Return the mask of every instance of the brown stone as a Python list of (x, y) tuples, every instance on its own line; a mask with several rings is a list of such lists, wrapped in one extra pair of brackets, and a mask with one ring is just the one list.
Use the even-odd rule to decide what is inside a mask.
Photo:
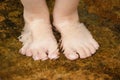
[(4, 21), (5, 19), (5, 17), (4, 16), (0, 16), (0, 22)]

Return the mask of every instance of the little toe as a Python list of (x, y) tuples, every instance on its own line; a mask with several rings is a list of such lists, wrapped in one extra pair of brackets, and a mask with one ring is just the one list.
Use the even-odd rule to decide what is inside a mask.
[(19, 51), (22, 55), (25, 55), (26, 53), (26, 48), (22, 47)]
[(99, 48), (99, 44), (93, 39), (91, 42), (94, 48), (97, 49)]
[(39, 50), (38, 58), (39, 57), (42, 61), (43, 59), (43, 61), (48, 59), (48, 57), (45, 51)]

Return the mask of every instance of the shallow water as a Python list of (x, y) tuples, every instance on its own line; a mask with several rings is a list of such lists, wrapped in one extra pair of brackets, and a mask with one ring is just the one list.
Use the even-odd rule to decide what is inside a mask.
[[(57, 60), (36, 61), (34, 61), (31, 57), (27, 57), (22, 55), (18, 52), (21, 47), (21, 43), (18, 41), (17, 37), (19, 36), (22, 29), (24, 25), (23, 15), (23, 8), (19, 0), (15, 1), (7, 0), (0, 0), (0, 80), (120, 80), (120, 5), (120, 1), (118, 0), (101, 0), (81, 0), (80, 2), (79, 9), (80, 21), (84, 23), (91, 32), (100, 45), (100, 49), (96, 52), (96, 54), (89, 58), (85, 59), (80, 59), (73, 61), (67, 60), (61, 53), (61, 57)], [(49, 0), (48, 3), (49, 6), (53, 6), (54, 2), (51, 1), (53, 0)], [(57, 39), (61, 38), (60, 37), (59, 35), (55, 30), (54, 32)], [(49, 7), (51, 12), (53, 8), (54, 7)]]

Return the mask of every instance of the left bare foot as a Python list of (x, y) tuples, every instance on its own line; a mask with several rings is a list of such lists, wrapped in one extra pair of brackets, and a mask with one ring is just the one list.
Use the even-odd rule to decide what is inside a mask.
[(75, 60), (76, 59), (80, 56), (80, 58), (85, 58), (89, 57), (93, 54), (95, 53), (99, 46), (95, 39), (94, 40), (91, 34), (88, 30), (84, 25), (84, 24), (77, 22), (75, 23), (67, 21), (62, 22), (64, 23), (54, 25), (56, 26), (56, 27), (60, 32), (62, 37), (61, 40), (62, 41), (61, 46), (63, 47), (64, 53), (67, 58), (71, 60)]

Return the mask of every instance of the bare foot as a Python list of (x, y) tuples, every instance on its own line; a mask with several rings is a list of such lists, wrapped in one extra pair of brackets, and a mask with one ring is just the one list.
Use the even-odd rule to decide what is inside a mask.
[(62, 37), (61, 40), (62, 41), (61, 46), (63, 47), (64, 53), (67, 58), (71, 60), (74, 60), (78, 58), (78, 57), (82, 58), (86, 58), (91, 56), (91, 55), (95, 53), (99, 46), (97, 42), (93, 38), (91, 34), (88, 30), (84, 25), (84, 24), (78, 22), (74, 23), (72, 22), (64, 21), (63, 23), (54, 25), (56, 26), (56, 27), (60, 32)]
[(46, 23), (42, 20), (34, 20), (30, 22), (25, 24), (24, 30), (22, 34), (19, 39), (22, 43), (23, 41), (23, 46), (20, 50), (20, 53), (27, 56), (32, 56), (34, 60), (45, 60), (49, 58), (52, 59), (57, 59), (58, 57), (58, 51), (57, 47), (58, 49), (57, 43), (54, 36), (53, 37), (52, 29), (50, 24)]

